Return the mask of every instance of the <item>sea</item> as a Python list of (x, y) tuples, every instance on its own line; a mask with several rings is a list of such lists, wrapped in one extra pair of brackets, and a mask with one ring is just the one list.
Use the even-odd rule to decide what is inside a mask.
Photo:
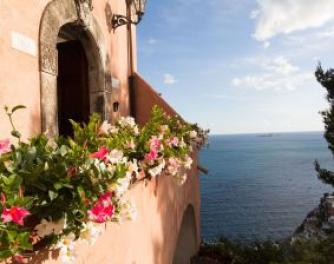
[(334, 191), (332, 187), (320, 182), (314, 169), (314, 162), (316, 158), (324, 168), (334, 169), (334, 159), (328, 148), (322, 132), (303, 132), (301, 133), (251, 134), (235, 135), (214, 135), (209, 137), (209, 145), (200, 151), (200, 164), (209, 170), (208, 175), (201, 175), (201, 230), (203, 239), (207, 241), (217, 240), (221, 237), (242, 241), (281, 240), (292, 234), (305, 218), (308, 213), (318, 205), (320, 199), (324, 193)]

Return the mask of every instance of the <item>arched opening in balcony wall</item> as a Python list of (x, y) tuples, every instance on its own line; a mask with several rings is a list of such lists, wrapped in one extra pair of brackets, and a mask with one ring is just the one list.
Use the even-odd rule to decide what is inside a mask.
[(192, 205), (188, 205), (183, 215), (182, 223), (180, 229), (177, 243), (173, 261), (173, 264), (190, 264), (191, 259), (197, 252), (197, 247), (198, 243), (196, 233), (196, 224), (194, 207)]
[(40, 24), (39, 47), (40, 80), (41, 90), (41, 113), (42, 131), (47, 133), (51, 136), (59, 134), (67, 135), (71, 135), (71, 127), (67, 120), (70, 118), (80, 122), (86, 122), (90, 114), (94, 112), (100, 113), (103, 119), (109, 119), (109, 115), (111, 106), (108, 102), (107, 90), (108, 80), (110, 80), (110, 61), (107, 54), (104, 38), (100, 27), (92, 13), (91, 1), (77, 0), (53, 0), (47, 6), (44, 11)]

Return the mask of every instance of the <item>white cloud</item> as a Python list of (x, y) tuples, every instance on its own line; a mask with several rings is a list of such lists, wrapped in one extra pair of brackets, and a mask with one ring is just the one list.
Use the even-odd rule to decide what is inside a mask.
[(291, 64), (285, 57), (281, 56), (277, 57), (271, 61), (268, 61), (265, 65), (264, 63), (264, 68), (267, 70), (271, 70), (279, 74), (288, 75), (295, 72), (299, 71), (299, 69), (298, 67)]
[(269, 41), (265, 41), (264, 43), (263, 41), (263, 47), (266, 49), (270, 47), (271, 43)]
[(157, 43), (157, 39), (153, 38), (149, 38), (147, 41), (148, 44), (153, 45)]
[(262, 68), (262, 72), (255, 74), (233, 79), (231, 83), (235, 87), (249, 88), (257, 90), (288, 90), (292, 91), (305, 85), (309, 81), (313, 79), (313, 72), (303, 72), (297, 67), (292, 64), (284, 57), (280, 56), (273, 59), (263, 59), (265, 58), (249, 60), (254, 64), (254, 63), (261, 68)]
[(205, 94), (204, 96), (209, 98), (211, 99), (215, 99), (220, 100), (220, 99), (224, 100), (233, 101), (240, 101), (244, 102), (245, 101), (249, 102), (251, 99), (247, 97), (236, 96), (234, 95), (217, 94)]
[(279, 34), (287, 34), (296, 31), (319, 27), (334, 19), (334, 0), (257, 0), (258, 8), (251, 13), (251, 18), (256, 19), (257, 21), (254, 37), (260, 41), (265, 41)]
[(173, 75), (169, 73), (165, 73), (164, 76), (164, 84), (168, 85), (172, 85), (176, 83), (177, 81)]
[(236, 66), (238, 67), (241, 65), (245, 66), (250, 66), (254, 69), (254, 66), (259, 67), (263, 70), (268, 71), (273, 71), (277, 73), (287, 74), (291, 73), (296, 72), (300, 69), (299, 68), (291, 63), (286, 57), (282, 56), (277, 56), (273, 58), (262, 56), (256, 56), (254, 57), (247, 57), (243, 58), (237, 62)]
[(317, 33), (317, 37), (320, 38), (328, 38), (328, 37), (330, 38), (334, 36), (334, 27), (332, 27), (330, 28), (325, 30), (321, 32)]

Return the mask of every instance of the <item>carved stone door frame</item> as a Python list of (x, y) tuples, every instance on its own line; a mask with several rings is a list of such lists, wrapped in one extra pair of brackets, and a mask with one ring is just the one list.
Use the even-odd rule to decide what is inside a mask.
[(109, 117), (111, 103), (109, 103), (110, 97), (107, 95), (111, 92), (110, 61), (107, 51), (103, 34), (97, 22), (92, 13), (92, 5), (91, 0), (52, 0), (46, 7), (41, 19), (39, 37), (39, 58), (40, 74), (41, 96), (41, 123), (42, 131), (51, 136), (59, 134), (58, 133), (57, 87), (58, 63), (57, 45), (60, 29), (66, 25), (73, 25), (85, 33), (79, 37), (85, 47), (89, 63), (89, 71), (88, 75), (89, 81), (90, 108), (91, 112), (97, 112), (101, 114), (103, 118), (108, 119)]

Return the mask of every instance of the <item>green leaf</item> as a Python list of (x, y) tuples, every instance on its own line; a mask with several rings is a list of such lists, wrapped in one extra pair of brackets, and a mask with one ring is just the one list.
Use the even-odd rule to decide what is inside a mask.
[(18, 233), (15, 231), (7, 231), (7, 236), (10, 243), (14, 242), (16, 240)]
[(56, 190), (59, 190), (63, 188), (63, 184), (59, 182), (55, 183), (53, 184), (55, 185), (53, 185)]
[(12, 113), (13, 113), (18, 110), (20, 109), (24, 109), (27, 107), (23, 105), (18, 105), (14, 107), (13, 106)]
[(63, 156), (64, 157), (68, 152), (68, 150), (66, 146), (64, 145), (62, 145), (60, 149), (60, 153), (62, 157)]
[(13, 255), (12, 251), (7, 249), (3, 250), (0, 250), (0, 259), (5, 259)]
[(3, 183), (8, 186), (10, 187), (14, 187), (14, 185), (19, 185), (21, 181), (21, 180), (17, 175), (13, 174), (8, 177), (2, 177)]
[(51, 201), (55, 200), (58, 196), (58, 193), (55, 192), (51, 190), (49, 190), (48, 193), (49, 197)]
[(20, 248), (24, 250), (32, 250), (32, 245), (30, 241), (29, 240), (29, 236), (30, 236), (29, 232), (23, 232), (25, 233), (20, 233), (18, 236), (18, 237), (20, 244)]
[(85, 195), (84, 188), (82, 186), (78, 186), (77, 189), (77, 191), (82, 201), (84, 201), (85, 197)]

